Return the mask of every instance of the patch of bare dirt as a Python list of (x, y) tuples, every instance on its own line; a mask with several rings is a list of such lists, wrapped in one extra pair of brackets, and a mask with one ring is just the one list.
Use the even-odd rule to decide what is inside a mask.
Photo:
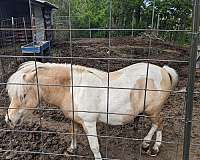
[[(179, 72), (180, 80), (176, 90), (182, 89), (186, 87), (188, 74), (188, 63), (183, 61), (189, 61), (189, 48), (177, 46), (158, 40), (151, 41), (147, 38), (141, 37), (134, 38), (126, 37), (124, 38), (115, 38), (111, 39), (110, 53), (108, 39), (86, 39), (77, 41), (73, 41), (72, 50), (72, 55), (77, 58), (72, 59), (72, 63), (92, 67), (106, 71), (113, 71), (141, 61), (148, 61), (155, 64), (162, 65), (167, 64), (175, 68)], [(3, 119), (7, 109), (1, 109), (0, 120), (0, 159), (25, 160), (45, 160), (49, 159), (56, 160), (61, 160), (72, 159), (74, 158), (62, 155), (66, 150), (70, 143), (69, 129), (70, 121), (65, 118), (61, 111), (39, 111), (35, 112), (33, 118), (22, 125), (14, 130), (7, 125)], [(140, 153), (141, 140), (147, 134), (151, 126), (150, 121), (146, 118), (141, 118), (138, 123), (138, 127), (136, 130), (133, 122), (123, 126), (107, 126), (101, 123), (98, 126), (98, 135), (106, 135), (106, 128), (108, 135), (113, 138), (99, 138), (101, 152), (104, 158), (106, 155), (106, 145), (108, 150), (107, 154), (109, 158), (115, 158), (125, 160), (136, 160), (140, 159), (151, 160), (180, 160), (182, 157), (182, 150), (184, 130), (185, 93), (172, 93), (170, 97), (163, 108), (164, 119), (163, 142), (161, 151), (157, 157), (150, 157)], [(200, 105), (199, 94), (195, 94), (194, 99), (193, 125), (192, 136), (191, 159), (195, 160), (200, 159), (200, 128), (199, 121)], [(60, 57), (50, 60), (54, 62), (71, 63), (71, 58), (70, 45), (67, 43), (60, 43), (55, 45), (52, 51), (53, 56)], [(82, 129), (78, 130), (78, 149), (74, 154), (88, 157), (92, 156), (87, 140)], [(9, 104), (8, 96), (5, 90), (5, 85), (1, 85), (0, 100), (1, 106), (6, 108)], [(7, 74), (2, 78), (2, 82), (6, 82), (8, 77), (17, 69), (17, 65), (13, 63), (9, 66), (7, 62), (6, 72)], [(195, 90), (200, 91), (200, 75), (198, 71), (196, 77)], [(42, 103), (42, 107), (49, 108), (50, 106)], [(174, 62), (174, 60), (182, 61), (182, 63)], [(77, 156), (75, 159), (84, 159)], [(42, 151), (47, 154), (41, 154)], [(19, 152), (12, 152), (14, 151), (21, 151)]]

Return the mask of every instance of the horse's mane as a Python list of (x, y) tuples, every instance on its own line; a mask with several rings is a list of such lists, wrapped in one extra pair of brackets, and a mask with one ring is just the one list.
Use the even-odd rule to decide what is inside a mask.
[(20, 99), (20, 100), (23, 99), (24, 95), (24, 94), (34, 85), (24, 80), (23, 76), (27, 73), (29, 72), (33, 72), (37, 68), (38, 70), (43, 69), (48, 69), (52, 67), (52, 64), (48, 63), (43, 63), (31, 61), (29, 61), (20, 65), (20, 66), (17, 71), (13, 74), (11, 76), (8, 80), (6, 88), (8, 92), (9, 97), (16, 97)]
[[(13, 74), (11, 76), (8, 80), (6, 88), (8, 92), (9, 97), (17, 97), (21, 99), (19, 100), (23, 99), (24, 95), (24, 94), (34, 85), (29, 82), (25, 81), (23, 77), (26, 73), (35, 71), (37, 67), (38, 72), (40, 70), (42, 70), (49, 69), (57, 67), (65, 67), (70, 70), (71, 64), (64, 64), (48, 63), (44, 63), (32, 61), (28, 61), (20, 65), (17, 71)], [(95, 75), (101, 78), (102, 77), (105, 75), (105, 72), (92, 68), (82, 66), (78, 65), (72, 65), (73, 67), (73, 71), (83, 73), (90, 73)]]
[(73, 65), (73, 70), (79, 72), (86, 73), (90, 73), (102, 79), (105, 75), (106, 73), (106, 72), (93, 68), (83, 66), (77, 65)]

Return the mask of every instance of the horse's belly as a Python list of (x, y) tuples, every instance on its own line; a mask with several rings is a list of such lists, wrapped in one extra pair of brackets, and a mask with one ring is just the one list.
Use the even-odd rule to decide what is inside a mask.
[(107, 115), (100, 115), (99, 120), (101, 122), (106, 123), (104, 124), (117, 125), (122, 125), (127, 123), (133, 120), (135, 116), (131, 115), (113, 114), (109, 114), (108, 117), (108, 121), (107, 119)]
[(128, 103), (127, 106), (123, 106), (124, 110), (122, 111), (123, 110), (119, 110), (111, 111), (110, 109), (107, 115), (105, 111), (105, 114), (100, 114), (99, 118), (99, 122), (100, 121), (104, 123), (107, 123), (113, 125), (122, 125), (128, 122), (129, 122), (134, 119), (135, 115), (134, 115), (132, 110), (129, 106), (128, 108)]
[[(131, 102), (130, 95), (131, 90), (125, 89), (110, 89), (109, 92), (109, 96), (107, 96), (108, 92), (107, 93), (107, 89), (103, 88), (75, 88), (74, 91), (75, 95), (74, 99), (76, 104), (78, 108), (76, 109), (79, 111), (85, 111), (83, 112), (78, 113), (80, 117), (84, 120), (92, 121), (93, 120), (97, 120), (101, 122), (106, 123), (113, 125), (121, 125), (126, 123), (134, 119), (134, 118), (137, 114), (135, 109)], [(108, 119), (107, 117), (108, 114)]]

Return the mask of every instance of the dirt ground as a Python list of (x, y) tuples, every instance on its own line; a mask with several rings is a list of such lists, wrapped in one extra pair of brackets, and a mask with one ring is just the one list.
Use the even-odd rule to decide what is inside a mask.
[[(78, 148), (74, 155), (79, 155), (73, 158), (65, 155), (63, 155), (70, 143), (69, 128), (70, 120), (65, 118), (61, 111), (50, 110), (46, 111), (35, 111), (31, 121), (31, 118), (20, 126), (15, 128), (14, 130), (5, 123), (4, 116), (6, 112), (6, 108), (9, 104), (9, 100), (5, 88), (5, 84), (9, 76), (16, 70), (18, 66), (13, 59), (5, 59), (4, 63), (6, 74), (1, 80), (0, 100), (2, 109), (0, 115), (0, 159), (25, 160), (44, 160), (91, 159), (92, 155), (85, 135), (81, 128), (78, 132)], [(186, 88), (187, 83), (188, 71), (188, 63), (183, 61), (189, 61), (189, 51), (188, 47), (181, 47), (162, 41), (155, 39), (151, 41), (145, 37), (139, 37), (135, 38), (127, 37), (123, 38), (113, 38), (110, 43), (111, 45), (109, 54), (109, 43), (108, 39), (94, 39), (74, 40), (72, 46), (72, 53), (75, 58), (72, 61), (73, 63), (96, 68), (106, 71), (113, 71), (135, 63), (149, 59), (149, 62), (160, 65), (166, 64), (176, 68), (180, 78), (176, 91)], [(162, 110), (164, 117), (163, 144), (160, 152), (157, 157), (150, 157), (140, 152), (141, 140), (148, 132), (151, 126), (150, 121), (146, 118), (141, 118), (138, 123), (138, 127), (136, 129), (134, 122), (123, 126), (108, 126), (104, 124), (98, 124), (98, 135), (103, 137), (99, 137), (100, 145), (100, 149), (103, 157), (107, 157), (112, 159), (133, 160), (143, 159), (146, 160), (178, 160), (182, 159), (182, 150), (184, 130), (185, 97), (185, 93), (172, 93)], [(200, 105), (199, 94), (194, 94), (194, 101), (192, 137), (190, 156), (190, 160), (200, 160), (200, 122), (199, 118), (200, 114)], [(51, 52), (54, 57), (63, 57), (50, 60), (54, 62), (70, 63), (72, 59), (68, 59), (71, 55), (69, 43), (56, 43)], [(196, 76), (195, 91), (200, 91), (200, 72), (197, 72)], [(47, 109), (56, 107), (41, 103), (40, 107)], [(108, 136), (113, 136), (106, 139), (106, 129)], [(112, 57), (108, 62), (107, 57)], [(175, 59), (180, 62), (174, 62)], [(84, 156), (88, 158), (80, 158)], [(96, 60), (91, 58), (98, 58)]]

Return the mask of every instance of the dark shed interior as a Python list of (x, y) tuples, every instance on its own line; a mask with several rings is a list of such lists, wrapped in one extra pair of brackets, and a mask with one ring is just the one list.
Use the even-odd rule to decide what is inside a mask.
[[(31, 9), (33, 16), (35, 11), (35, 10), (39, 8), (41, 9), (41, 13), (40, 16), (36, 17), (37, 20), (41, 22), (44, 29), (51, 29), (53, 28), (52, 23), (52, 10), (57, 8), (52, 4), (45, 1), (37, 0), (31, 0), (29, 6), (29, 0), (0, 0), (0, 28), (27, 28), (31, 28), (31, 23), (32, 19), (30, 13), (30, 6), (31, 4)], [(15, 31), (14, 33), (10, 31), (0, 31), (0, 45), (5, 44), (13, 43), (13, 36), (15, 36), (15, 42), (24, 42), (31, 41), (32, 39), (32, 33), (31, 31), (27, 31), (23, 30), (25, 31)], [(43, 34), (44, 40), (48, 40), (52, 41), (53, 39), (53, 32), (51, 31), (43, 31), (44, 33)], [(40, 28), (42, 27), (37, 27)]]
[(28, 0), (1, 0), (0, 3), (0, 20), (2, 19), (6, 19), (12, 17), (16, 18), (21, 17), (26, 17), (26, 18), (30, 17), (29, 2)]

